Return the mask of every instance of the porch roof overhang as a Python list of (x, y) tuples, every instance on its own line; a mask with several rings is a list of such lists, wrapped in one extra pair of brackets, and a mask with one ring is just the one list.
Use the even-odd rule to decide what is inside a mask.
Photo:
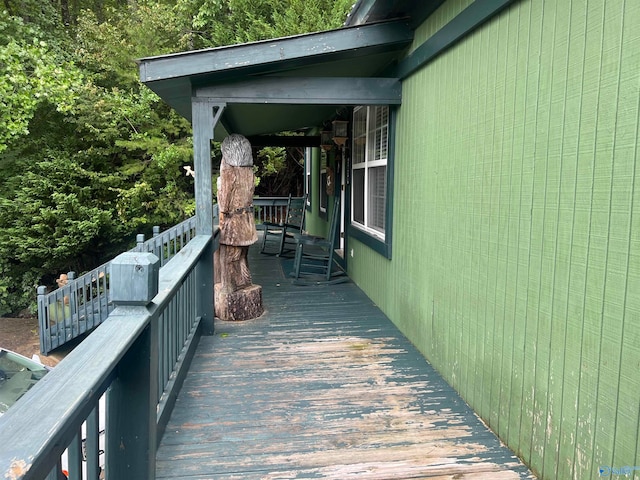
[(238, 133), (248, 136), (260, 135), (320, 126), (322, 122), (335, 116), (338, 108), (349, 105), (368, 104), (399, 104), (401, 100), (400, 80), (393, 78), (379, 78), (380, 73), (397, 62), (404, 54), (413, 39), (413, 31), (404, 20), (390, 21), (342, 28), (334, 30), (237, 45), (139, 59), (140, 80), (183, 116), (192, 122), (192, 101), (203, 101), (224, 106), (220, 120), (215, 127), (214, 139), (220, 140), (230, 133)]

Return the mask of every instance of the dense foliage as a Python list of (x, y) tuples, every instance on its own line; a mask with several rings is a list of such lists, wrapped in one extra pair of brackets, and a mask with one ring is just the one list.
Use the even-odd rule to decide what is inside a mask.
[[(72, 270), (80, 273), (96, 266), (125, 248), (137, 232), (149, 232), (153, 225), (171, 226), (194, 213), (193, 180), (184, 175), (183, 167), (192, 163), (190, 126), (149, 90), (139, 84), (135, 59), (147, 56), (264, 39), (338, 27), (343, 22), (352, 0), (4, 0), (0, 18), (0, 316), (34, 305), (36, 285), (49, 284), (58, 274)], [(287, 170), (289, 177), (299, 169), (296, 152), (267, 148), (260, 154), (258, 175), (267, 193), (277, 194), (287, 187), (277, 174)]]

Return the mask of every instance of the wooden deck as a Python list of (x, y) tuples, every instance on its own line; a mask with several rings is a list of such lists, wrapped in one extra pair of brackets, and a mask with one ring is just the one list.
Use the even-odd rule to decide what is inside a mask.
[(352, 283), (324, 286), (295, 286), (284, 276), (279, 258), (258, 255), (253, 249), (251, 257), (255, 283), (262, 285), (266, 313), (262, 318), (242, 323), (217, 322), (215, 336), (202, 338), (157, 455), (157, 478), (178, 479), (282, 479), (305, 478), (359, 479), (474, 478), (499, 479), (534, 478), (526, 467), (495, 437), (374, 304)]

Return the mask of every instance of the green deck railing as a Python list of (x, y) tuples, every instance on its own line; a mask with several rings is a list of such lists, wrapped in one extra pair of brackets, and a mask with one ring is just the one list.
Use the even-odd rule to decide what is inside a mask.
[[(114, 308), (109, 299), (110, 281), (108, 273), (110, 262), (108, 262), (76, 278), (74, 272), (68, 272), (68, 284), (50, 293), (43, 285), (37, 288), (37, 298), (40, 346), (41, 353), (46, 354), (100, 325)], [(161, 233), (159, 227), (153, 228), (153, 237), (145, 241), (143, 234), (137, 235), (137, 244), (131, 251), (154, 253), (160, 260), (162, 266), (183, 248), (195, 235), (195, 216)]]
[(257, 228), (261, 228), (260, 225), (265, 222), (280, 223), (286, 219), (286, 210), (288, 202), (288, 197), (256, 197), (254, 200), (255, 217)]
[[(155, 478), (155, 452), (200, 335), (200, 294), (198, 272), (211, 267), (208, 263), (217, 245), (217, 228), (215, 235), (196, 235), (159, 269), (158, 275), (136, 275), (146, 268), (139, 260), (146, 259), (159, 264), (157, 257), (150, 253), (141, 253), (139, 257), (121, 255), (111, 265), (110, 282), (118, 288), (112, 290), (114, 308), (103, 323), (0, 418), (0, 478), (17, 479), (59, 479), (63, 458), (67, 459), (69, 478), (98, 479), (101, 465), (99, 448), (104, 448), (104, 465), (107, 479)], [(156, 293), (151, 299), (140, 299), (138, 294), (146, 291)], [(106, 442), (100, 447), (99, 432), (103, 428)], [(104, 411), (100, 413), (102, 396), (106, 398)], [(122, 274), (122, 257), (129, 274)]]
[[(75, 272), (68, 272), (68, 284), (47, 294), (47, 287), (41, 286), (37, 288), (37, 299), (40, 345), (40, 352), (46, 355), (70, 341), (90, 331), (102, 323), (113, 309), (113, 305), (109, 299), (110, 281), (108, 272), (110, 261), (76, 278)], [(131, 251), (154, 253), (160, 260), (162, 266), (188, 244), (195, 235), (195, 216), (161, 233), (159, 227), (154, 227), (152, 238), (145, 240), (143, 235), (138, 235), (136, 245)], [(277, 223), (286, 217), (287, 197), (256, 197), (254, 201), (255, 217), (258, 226), (266, 221)], [(217, 205), (214, 205), (214, 224), (217, 224)]]

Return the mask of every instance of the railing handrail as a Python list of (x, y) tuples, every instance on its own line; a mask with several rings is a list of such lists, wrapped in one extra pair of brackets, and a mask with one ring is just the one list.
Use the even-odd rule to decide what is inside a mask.
[[(159, 271), (158, 293), (148, 306), (117, 306), (105, 322), (80, 344), (50, 372), (30, 389), (20, 400), (0, 418), (0, 477), (14, 479), (33, 479), (44, 478), (56, 465), (60, 456), (69, 445), (87, 417), (98, 404), (100, 398), (113, 381), (117, 380), (122, 362), (126, 358), (142, 333), (147, 327), (157, 325), (158, 317), (174, 297), (182, 282), (195, 268), (201, 256), (212, 243), (212, 236), (198, 235)], [(158, 408), (157, 390), (151, 383), (149, 395), (155, 399), (152, 413), (156, 419), (160, 419), (163, 413)], [(107, 415), (123, 406), (114, 402), (108, 409)], [(150, 438), (150, 442), (154, 453), (158, 438)], [(118, 439), (118, 431), (106, 433)], [(152, 377), (159, 374), (152, 367), (150, 373)], [(155, 349), (151, 341), (151, 353)]]
[(288, 197), (284, 196), (255, 196), (253, 200), (254, 205), (286, 205), (288, 201)]
[[(109, 302), (109, 285), (105, 277), (111, 263), (109, 261), (78, 277), (72, 272), (68, 273), (68, 283), (64, 286), (47, 293), (45, 287), (38, 287), (38, 319), (40, 331), (40, 349), (42, 354), (47, 354), (67, 341), (98, 326), (112, 309)], [(195, 234), (195, 217), (192, 217), (161, 233), (158, 226), (153, 228), (153, 236), (145, 241), (143, 235), (139, 235), (137, 245), (128, 251), (149, 252), (155, 253), (159, 258), (162, 266), (190, 241)], [(48, 333), (53, 321), (56, 325), (54, 334)], [(80, 317), (84, 318), (85, 324), (79, 325)], [(82, 299), (81, 306), (78, 305), (78, 298)], [(72, 333), (66, 333), (70, 327)], [(54, 318), (51, 318), (53, 308)], [(98, 312), (97, 316), (92, 314)]]

